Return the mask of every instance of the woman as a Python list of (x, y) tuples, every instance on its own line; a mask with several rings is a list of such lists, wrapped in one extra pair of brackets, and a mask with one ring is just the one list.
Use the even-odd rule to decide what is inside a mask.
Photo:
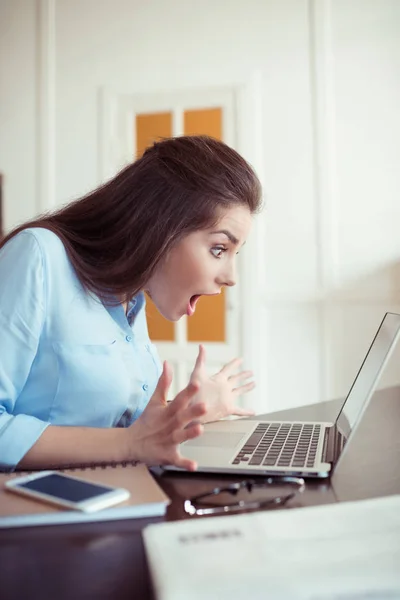
[(0, 249), (0, 468), (39, 468), (44, 466), (107, 461), (140, 460), (150, 464), (173, 464), (193, 471), (197, 464), (180, 456), (178, 444), (201, 434), (203, 422), (233, 414), (245, 416), (253, 413), (234, 406), (236, 396), (253, 388), (249, 372), (234, 374), (241, 361), (232, 361), (211, 379), (206, 373), (204, 349), (202, 345), (189, 383), (168, 406), (165, 399), (173, 376), (167, 362), (161, 368), (146, 328), (144, 290), (165, 318), (175, 322), (185, 314), (193, 315), (199, 296), (220, 293), (223, 286), (235, 285), (235, 258), (250, 229), (252, 216), (260, 206), (260, 183), (250, 166), (231, 148), (212, 138), (198, 136), (167, 139), (149, 148), (139, 160), (123, 169), (114, 179), (57, 212), (43, 216), (17, 228), (3, 240)]

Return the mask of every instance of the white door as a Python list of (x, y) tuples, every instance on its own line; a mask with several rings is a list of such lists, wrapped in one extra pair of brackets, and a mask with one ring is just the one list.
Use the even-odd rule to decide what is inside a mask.
[[(207, 134), (224, 141), (238, 150), (237, 112), (238, 104), (238, 91), (233, 89), (217, 90), (199, 90), (179, 93), (146, 95), (114, 94), (103, 91), (102, 116), (103, 123), (102, 178), (110, 176), (124, 164), (141, 155), (147, 147), (159, 138), (181, 135)], [(198, 345), (201, 341), (206, 347), (209, 373), (215, 372), (224, 364), (235, 357), (243, 355), (243, 317), (239, 293), (236, 288), (226, 289), (220, 296), (202, 298), (197, 305), (196, 312), (191, 318), (184, 317), (177, 323), (168, 322), (158, 312), (151, 300), (147, 299), (147, 312), (150, 337), (158, 348), (161, 358), (169, 361), (174, 370), (173, 394), (186, 385), (198, 352)]]

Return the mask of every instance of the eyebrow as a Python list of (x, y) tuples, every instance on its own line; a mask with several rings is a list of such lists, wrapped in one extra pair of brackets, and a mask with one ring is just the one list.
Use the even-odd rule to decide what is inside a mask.
[(239, 244), (239, 240), (228, 230), (225, 229), (221, 230), (215, 231), (210, 233), (215, 234), (224, 234), (230, 240), (232, 244), (237, 245)]

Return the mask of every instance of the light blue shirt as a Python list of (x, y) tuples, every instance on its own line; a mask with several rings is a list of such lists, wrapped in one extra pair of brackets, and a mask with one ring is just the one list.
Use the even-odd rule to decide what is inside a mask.
[(122, 306), (107, 306), (83, 289), (69, 260), (61, 240), (52, 232), (43, 228), (30, 228), (16, 235), (0, 251), (0, 468), (14, 468), (49, 425), (104, 427), (127, 426), (139, 417), (154, 391), (161, 370), (156, 351), (149, 339), (145, 314), (145, 300), (142, 292), (131, 302), (126, 316)]

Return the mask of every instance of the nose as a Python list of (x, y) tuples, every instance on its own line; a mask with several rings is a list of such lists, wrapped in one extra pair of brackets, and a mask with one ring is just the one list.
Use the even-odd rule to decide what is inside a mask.
[(226, 263), (224, 271), (221, 274), (218, 281), (219, 285), (231, 287), (236, 285), (237, 281), (236, 266), (235, 261), (230, 261)]

